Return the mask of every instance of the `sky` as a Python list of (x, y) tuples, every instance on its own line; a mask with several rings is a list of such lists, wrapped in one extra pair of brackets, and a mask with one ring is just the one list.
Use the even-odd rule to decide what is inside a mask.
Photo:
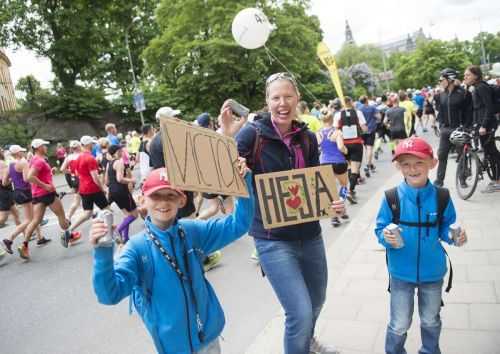
[[(312, 5), (310, 13), (318, 16), (324, 33), (324, 40), (333, 52), (339, 49), (344, 41), (345, 21), (349, 21), (355, 42), (359, 44), (386, 42), (395, 39), (406, 36), (422, 27), (424, 33), (435, 39), (442, 39), (447, 40), (455, 38), (462, 40), (473, 38), (479, 31), (496, 32), (500, 31), (500, 1), (494, 0), (439, 0), (419, 1), (381, 0), (374, 1), (366, 0), (350, 0), (346, 1), (328, 0), (312, 0)], [(5, 49), (12, 63), (11, 76), (15, 86), (18, 79), (31, 73), (41, 82), (43, 87), (48, 87), (50, 82), (53, 78), (50, 63), (46, 58), (38, 58), (30, 51), (23, 49), (15, 51), (9, 48)]]

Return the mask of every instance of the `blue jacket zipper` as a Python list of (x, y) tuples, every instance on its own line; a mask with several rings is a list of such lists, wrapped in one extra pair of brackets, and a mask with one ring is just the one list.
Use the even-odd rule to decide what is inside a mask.
[[(417, 254), (417, 285), (420, 281), (420, 256), (421, 236), (421, 227), (418, 227), (418, 235)], [(420, 198), (418, 193), (417, 191), (416, 203), (417, 201), (418, 215), (418, 223), (420, 226), (421, 222), (421, 211)]]

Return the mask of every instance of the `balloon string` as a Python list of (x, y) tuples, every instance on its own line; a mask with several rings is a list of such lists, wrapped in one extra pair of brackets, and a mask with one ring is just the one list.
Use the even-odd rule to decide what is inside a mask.
[(298, 80), (296, 75), (295, 75), (288, 69), (284, 63), (280, 61), (278, 57), (274, 55), (268, 47), (264, 45), (265, 50), (268, 55), (269, 56), (278, 62), (296, 81), (314, 100), (319, 101), (315, 95), (304, 85)]

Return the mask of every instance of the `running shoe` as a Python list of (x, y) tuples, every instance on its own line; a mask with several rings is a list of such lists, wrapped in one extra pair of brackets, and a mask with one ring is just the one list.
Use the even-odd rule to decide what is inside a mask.
[(360, 176), (359, 175), (357, 182), (357, 183), (361, 185), (364, 184), (365, 184), (366, 180), (366, 179)]
[(371, 176), (370, 171), (367, 165), (365, 168), (364, 166), (364, 171), (367, 178), (370, 178)]
[(61, 244), (64, 248), (68, 248), (69, 242), (71, 238), (71, 233), (69, 230), (65, 230), (62, 234), (60, 239), (61, 243)]
[(42, 226), (46, 225), (49, 221), (49, 220), (45, 218), (45, 219), (42, 220), (40, 224), (40, 226)]
[(13, 243), (14, 242), (8, 239), (3, 239), (3, 247), (9, 254), (13, 254), (12, 245)]
[(44, 245), (52, 241), (50, 240), (52, 239), (48, 239), (44, 237), (41, 237), (43, 238), (37, 240), (36, 244), (39, 246)]
[(221, 251), (216, 251), (206, 257), (203, 263), (203, 267), (205, 272), (207, 272), (215, 267), (219, 264), (222, 257), (222, 255)]
[(334, 227), (338, 227), (342, 224), (341, 223), (338, 217), (332, 217), (331, 220), (331, 225)]
[(311, 340), (309, 352), (311, 353), (309, 354), (340, 354), (340, 351), (335, 348), (331, 346), (329, 346), (319, 342), (314, 336)]
[(376, 172), (376, 168), (374, 164), (371, 164), (367, 166), (369, 167), (369, 168), (372, 173)]
[(355, 195), (351, 192), (349, 193), (348, 193), (346, 197), (347, 197), (347, 199), (350, 203), (354, 205), (355, 204), (357, 204), (357, 199)]
[(69, 244), (73, 244), (80, 240), (82, 235), (81, 232), (72, 232), (70, 237)]
[(18, 247), (18, 250), (21, 258), (24, 259), (28, 260), (30, 258), (28, 246), (27, 245), (23, 243), (22, 245)]
[(348, 221), (350, 219), (348, 214), (343, 214), (341, 217), (342, 219)]

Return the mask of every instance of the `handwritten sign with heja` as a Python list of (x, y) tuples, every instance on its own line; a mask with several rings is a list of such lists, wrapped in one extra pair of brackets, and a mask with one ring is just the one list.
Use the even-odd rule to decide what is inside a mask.
[(237, 162), (238, 156), (237, 148), (234, 139), (205, 128), (194, 126), (184, 121), (177, 119), (161, 118), (160, 124), (166, 168), (169, 180), (174, 185), (185, 190), (239, 196), (248, 196), (245, 182), (238, 172)]
[(331, 166), (321, 166), (309, 168), (255, 175), (256, 187), (264, 228), (268, 229), (313, 221), (333, 216), (333, 212), (330, 207), (333, 200), (338, 198), (335, 178)]

